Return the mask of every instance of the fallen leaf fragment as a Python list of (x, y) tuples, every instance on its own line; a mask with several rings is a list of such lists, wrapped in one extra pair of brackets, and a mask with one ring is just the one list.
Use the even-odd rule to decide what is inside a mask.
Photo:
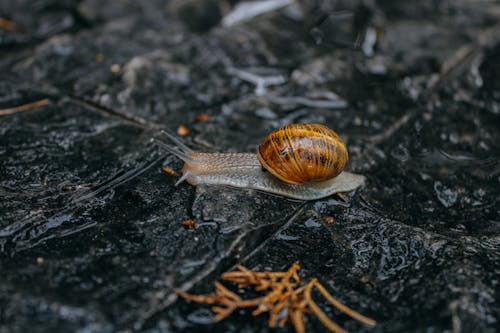
[(174, 170), (166, 166), (164, 166), (163, 165), (162, 170), (165, 172), (173, 176), (178, 176), (179, 174)]
[(95, 58), (96, 62), (103, 62), (105, 59), (105, 57), (103, 53), (100, 53), (96, 54)]
[(190, 131), (189, 130), (185, 125), (182, 124), (178, 126), (177, 130), (177, 134), (183, 136), (184, 136), (188, 135)]
[(17, 25), (17, 24), (9, 20), (2, 17), (0, 17), (0, 28), (4, 29), (5, 30), (13, 32), (18, 31), (20, 30)]
[(324, 219), (324, 221), (328, 224), (332, 224), (334, 222), (334, 218), (331, 216), (326, 216)]
[(200, 122), (205, 121), (209, 119), (209, 115), (206, 113), (202, 113), (204, 114), (199, 114), (195, 117), (195, 121)]
[(181, 224), (186, 227), (186, 228), (191, 230), (196, 228), (197, 224), (197, 222), (196, 221), (191, 219), (186, 219), (188, 220), (184, 220)]

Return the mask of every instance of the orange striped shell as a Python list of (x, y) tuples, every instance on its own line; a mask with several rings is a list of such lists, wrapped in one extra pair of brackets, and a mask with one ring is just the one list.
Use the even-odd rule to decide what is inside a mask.
[(263, 167), (275, 176), (286, 183), (295, 184), (300, 184), (311, 181), (321, 181), (333, 178), (340, 174), (344, 169), (348, 159), (348, 152), (345, 144), (338, 134), (324, 125), (318, 124), (292, 124), (283, 127), (269, 134), (259, 146), (257, 156)]

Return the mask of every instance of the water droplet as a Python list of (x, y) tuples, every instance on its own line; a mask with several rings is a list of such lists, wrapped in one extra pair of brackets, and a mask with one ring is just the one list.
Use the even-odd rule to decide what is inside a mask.
[(279, 240), (292, 241), (300, 239), (300, 237), (299, 236), (287, 235), (282, 233), (278, 233), (276, 236), (276, 239)]
[(321, 224), (319, 223), (315, 220), (311, 218), (306, 221), (305, 221), (304, 225), (309, 228), (316, 228), (321, 227)]
[(203, 308), (199, 308), (201, 309), (196, 310), (188, 315), (187, 318), (190, 322), (198, 324), (202, 324), (207, 325), (213, 323), (214, 317), (213, 318), (213, 314), (209, 309)]
[(220, 229), (220, 233), (223, 234), (230, 234), (242, 228), (241, 227), (241, 226), (234, 225), (236, 226), (231, 226), (223, 228)]
[(182, 266), (180, 268), (180, 273), (183, 275), (189, 274), (193, 272), (196, 268), (202, 266), (204, 263), (205, 265), (205, 260), (199, 260), (195, 261), (190, 261), (186, 263)]
[(456, 203), (458, 196), (457, 192), (456, 192), (442, 184), (439, 180), (434, 183), (434, 190), (436, 194), (438, 199), (444, 207), (448, 208), (452, 206)]
[(409, 160), (410, 156), (409, 150), (405, 147), (403, 145), (399, 144), (391, 153), (392, 156), (396, 159), (402, 162), (405, 162)]
[(319, 45), (323, 43), (323, 34), (320, 29), (316, 28), (312, 28), (310, 32), (312, 38), (317, 45)]

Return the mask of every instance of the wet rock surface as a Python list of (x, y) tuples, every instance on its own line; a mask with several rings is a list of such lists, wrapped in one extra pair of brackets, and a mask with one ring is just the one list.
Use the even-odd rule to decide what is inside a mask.
[[(500, 96), (499, 92), (500, 6), (494, 2), (457, 1), (452, 4), (429, 1), (413, 4), (385, 1), (370, 2), (369, 6), (358, 3), (299, 1), (227, 27), (223, 20), (238, 3), (234, 1), (40, 1), (0, 1), (0, 194), (0, 332), (49, 331), (113, 332), (118, 331), (185, 332), (268, 332), (266, 320), (242, 311), (217, 324), (210, 324), (211, 314), (206, 307), (177, 300), (174, 287), (197, 293), (210, 292), (217, 277), (238, 263), (257, 270), (284, 270), (299, 259), (304, 279), (315, 276), (341, 301), (379, 322), (372, 330), (318, 301), (327, 314), (348, 330), (362, 332), (495, 332), (500, 319)], [(366, 185), (353, 193), (311, 202), (299, 202), (248, 190), (182, 184), (175, 188), (175, 178), (161, 171), (163, 165), (179, 170), (182, 164), (149, 141), (163, 129), (174, 133), (181, 123), (191, 131), (183, 140), (196, 150), (252, 152), (267, 132), (290, 122), (319, 122), (331, 126), (345, 138), (350, 152), (349, 170), (368, 176)], [(13, 108), (47, 98), (48, 105), (21, 111)], [(306, 323), (309, 331), (325, 330), (314, 318)], [(189, 231), (180, 222), (194, 218), (198, 227)], [(205, 122), (196, 117), (207, 113)]]

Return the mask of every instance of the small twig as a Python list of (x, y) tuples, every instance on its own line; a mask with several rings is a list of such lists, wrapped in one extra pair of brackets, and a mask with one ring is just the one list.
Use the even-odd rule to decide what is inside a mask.
[(30, 110), (34, 108), (41, 107), (49, 104), (50, 100), (47, 98), (41, 100), (26, 104), (11, 108), (1, 109), (0, 110), (0, 116), (13, 114)]
[(370, 136), (370, 144), (374, 145), (379, 144), (390, 138), (393, 134), (409, 122), (416, 114), (415, 110), (410, 110), (402, 116), (392, 124), (382, 133), (377, 134)]
[(266, 89), (268, 86), (279, 85), (283, 84), (287, 82), (287, 78), (282, 75), (276, 75), (264, 76), (252, 73), (248, 71), (235, 68), (228, 68), (227, 71), (229, 74), (234, 75), (240, 79), (251, 83), (256, 86), (255, 91), (256, 96), (261, 96), (266, 93)]
[(241, 2), (230, 12), (223, 18), (222, 23), (223, 27), (229, 27), (249, 20), (259, 15), (276, 10), (280, 9), (293, 3), (295, 0), (260, 0), (262, 1), (246, 2), (247, 1)]

